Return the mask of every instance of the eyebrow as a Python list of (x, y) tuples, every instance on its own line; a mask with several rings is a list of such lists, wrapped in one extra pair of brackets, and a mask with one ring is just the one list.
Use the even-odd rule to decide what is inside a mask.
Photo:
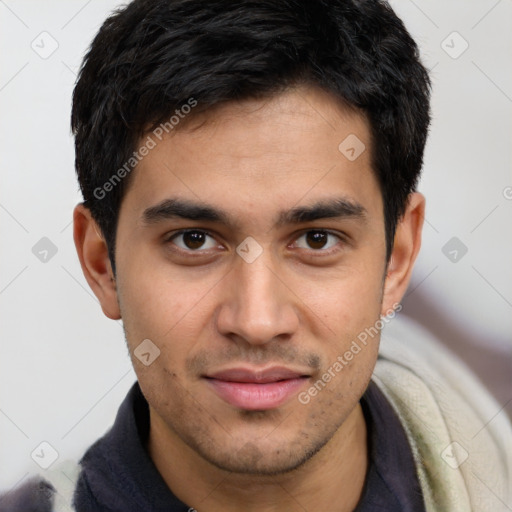
[[(167, 220), (178, 218), (195, 221), (219, 223), (234, 227), (239, 224), (227, 212), (207, 204), (176, 198), (168, 198), (159, 203), (144, 210), (142, 217), (144, 224), (151, 225)], [(288, 224), (297, 224), (310, 222), (321, 219), (336, 219), (351, 218), (365, 221), (368, 212), (361, 204), (346, 198), (331, 198), (324, 200), (320, 200), (311, 205), (305, 206), (297, 206), (287, 211), (281, 211), (278, 215), (276, 225), (277, 227)]]

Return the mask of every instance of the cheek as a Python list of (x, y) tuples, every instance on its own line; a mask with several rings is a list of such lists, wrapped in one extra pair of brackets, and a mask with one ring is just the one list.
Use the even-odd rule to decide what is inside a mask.
[(192, 337), (201, 325), (200, 317), (203, 309), (202, 299), (211, 286), (207, 280), (200, 281), (188, 279), (185, 275), (173, 275), (167, 270), (153, 266), (152, 268), (139, 268), (133, 267), (126, 272), (118, 287), (118, 293), (121, 311), (129, 342), (147, 338), (158, 340), (162, 340), (169, 337), (180, 336), (185, 332), (189, 332)]
[[(341, 275), (332, 276), (321, 283), (309, 287), (309, 294), (305, 301), (316, 315), (311, 315), (311, 325), (316, 326), (317, 350), (322, 353), (325, 365), (322, 369), (326, 389), (320, 393), (320, 401), (328, 408), (330, 403), (353, 403), (359, 399), (371, 376), (378, 353), (380, 331), (375, 331), (375, 326), (380, 317), (382, 289), (382, 281), (379, 272), (368, 273), (362, 270), (352, 270)], [(322, 381), (317, 387), (323, 389)]]
[(309, 278), (297, 280), (296, 286), (297, 294), (314, 315), (334, 334), (344, 337), (348, 334), (357, 334), (357, 331), (374, 324), (379, 317), (382, 299), (382, 276), (372, 267), (367, 270), (363, 267), (360, 269), (352, 267), (351, 269), (318, 275)]

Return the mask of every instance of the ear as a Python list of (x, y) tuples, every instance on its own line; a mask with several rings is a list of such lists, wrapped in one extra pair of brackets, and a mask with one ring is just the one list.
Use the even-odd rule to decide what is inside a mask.
[(401, 300), (407, 289), (411, 276), (414, 264), (421, 245), (421, 236), (424, 219), (425, 207), (425, 198), (422, 194), (415, 192), (409, 195), (406, 211), (397, 226), (392, 253), (388, 265), (384, 286), (384, 290), (381, 315), (384, 315), (394, 308)]
[(89, 285), (99, 301), (104, 313), (108, 318), (116, 320), (121, 318), (117, 295), (117, 288), (108, 253), (107, 245), (96, 222), (92, 217), (90, 210), (81, 203), (75, 207), (73, 216), (74, 226), (74, 240), (83, 273)]

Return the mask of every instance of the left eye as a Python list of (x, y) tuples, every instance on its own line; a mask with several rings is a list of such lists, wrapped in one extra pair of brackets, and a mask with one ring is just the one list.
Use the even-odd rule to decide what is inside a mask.
[(340, 241), (340, 237), (329, 232), (321, 230), (314, 230), (303, 234), (296, 240), (295, 245), (300, 248), (306, 249), (323, 250), (329, 249), (336, 245)]
[(217, 246), (215, 239), (206, 232), (198, 230), (190, 230), (177, 233), (169, 240), (171, 241), (180, 248), (186, 250), (193, 250), (202, 249), (204, 250), (211, 249)]

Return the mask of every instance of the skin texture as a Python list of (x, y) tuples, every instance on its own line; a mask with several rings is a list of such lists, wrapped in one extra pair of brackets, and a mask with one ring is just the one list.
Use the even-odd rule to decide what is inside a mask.
[[(330, 510), (352, 511), (360, 498), (367, 468), (366, 427), (359, 400), (368, 384), (377, 358), (379, 336), (375, 336), (307, 405), (300, 402), (297, 397), (319, 379), (365, 328), (373, 327), (381, 314), (388, 314), (404, 294), (420, 244), (425, 199), (420, 193), (411, 194), (406, 212), (398, 226), (391, 260), (386, 267), (383, 205), (379, 185), (371, 168), (369, 128), (366, 119), (318, 89), (301, 87), (268, 99), (227, 103), (194, 117), (155, 146), (136, 168), (119, 212), (114, 280), (105, 243), (89, 211), (80, 204), (75, 210), (75, 242), (84, 273), (108, 318), (123, 319), (127, 341), (140, 385), (149, 403), (151, 423), (148, 450), (161, 475), (179, 499), (203, 512), (219, 511)], [(299, 390), (276, 409), (244, 410), (226, 403), (212, 388), (204, 375), (234, 367), (260, 370), (279, 365), (306, 375)], [(145, 221), (143, 212), (171, 197), (207, 205), (224, 211), (231, 223), (172, 218)], [(363, 214), (294, 223), (277, 224), (280, 213), (339, 197), (362, 208)], [(367, 147), (353, 162), (338, 150), (339, 143), (354, 133)], [(159, 357), (146, 367), (132, 352), (147, 338), (160, 349)], [(237, 253), (237, 247), (250, 235), (263, 252), (250, 264)], [(187, 245), (190, 239), (174, 234), (184, 228), (207, 230), (203, 246)], [(320, 244), (305, 235), (310, 232), (324, 234)]]

